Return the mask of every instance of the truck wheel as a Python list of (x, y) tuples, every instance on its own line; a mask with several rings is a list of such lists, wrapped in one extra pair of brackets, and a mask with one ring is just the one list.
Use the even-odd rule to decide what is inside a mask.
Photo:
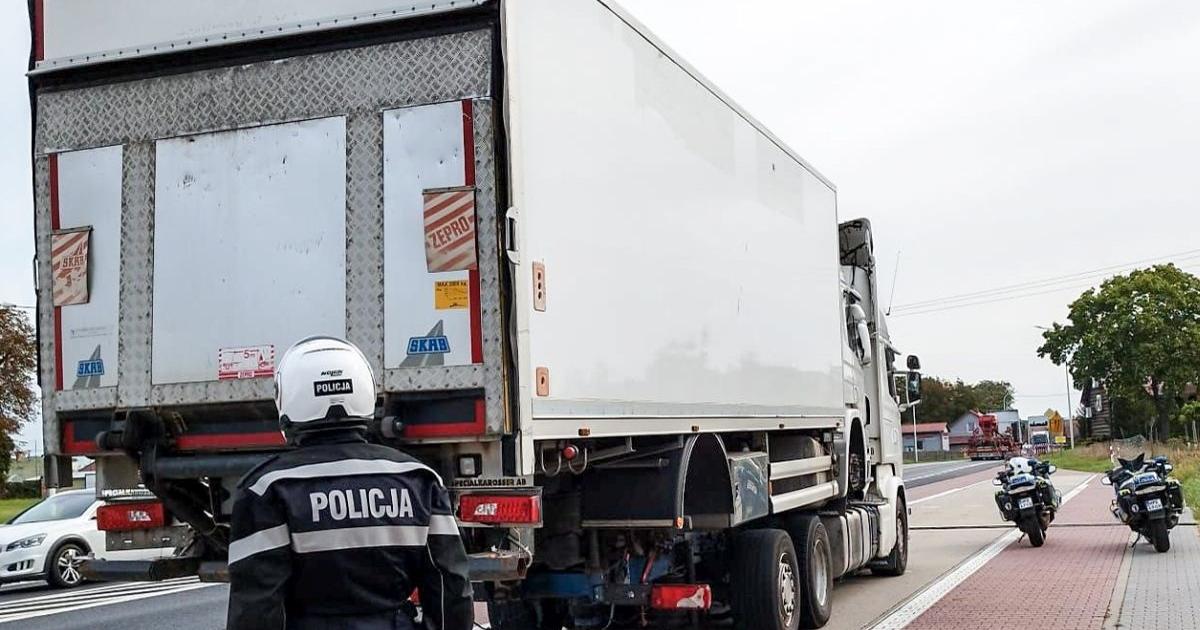
[(873, 574), (884, 576), (900, 576), (906, 573), (909, 542), (909, 533), (906, 501), (898, 496), (896, 509), (897, 519), (896, 526), (897, 534), (896, 543), (891, 551), (882, 564), (871, 568)]
[(795, 549), (789, 537), (784, 531), (776, 529), (742, 531), (736, 538), (730, 570), (731, 603), (739, 628), (758, 630), (799, 630), (801, 600), (799, 574)]
[(1151, 520), (1150, 529), (1150, 538), (1157, 552), (1162, 553), (1169, 551), (1170, 547), (1169, 530), (1165, 519)]
[(53, 586), (59, 588), (68, 588), (77, 586), (84, 581), (79, 565), (86, 554), (82, 547), (74, 543), (65, 543), (59, 547), (47, 557), (47, 581)]
[(828, 621), (832, 611), (832, 594), (833, 583), (831, 549), (827, 532), (819, 517), (813, 514), (804, 514), (791, 519), (788, 530), (797, 553), (801, 588), (800, 624), (802, 628), (822, 628)]
[(561, 630), (566, 624), (566, 619), (561, 607), (554, 602), (546, 601), (539, 605), (532, 602), (519, 600), (507, 600), (498, 602), (488, 601), (487, 606), (488, 616), (491, 628), (495, 630)]

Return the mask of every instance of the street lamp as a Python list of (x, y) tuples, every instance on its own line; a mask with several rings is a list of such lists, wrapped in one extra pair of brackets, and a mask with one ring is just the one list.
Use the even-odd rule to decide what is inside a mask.
[[(1069, 432), (1070, 448), (1074, 449), (1075, 443), (1075, 439), (1074, 422), (1072, 408), (1072, 383), (1070, 373), (1070, 359), (1064, 360), (1064, 366), (1066, 382), (1066, 388), (1067, 404), (1065, 409), (1068, 413), (1066, 420), (1069, 426)], [(1051, 330), (1050, 328), (1038, 325), (1034, 325), (1035, 328), (1045, 331)]]

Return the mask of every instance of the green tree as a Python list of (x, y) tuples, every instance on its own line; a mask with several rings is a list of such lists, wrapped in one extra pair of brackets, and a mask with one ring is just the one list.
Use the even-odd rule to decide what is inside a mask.
[(986, 380), (973, 384), (964, 383), (961, 379), (953, 381), (934, 377), (926, 377), (923, 382), (921, 403), (917, 409), (918, 418), (927, 422), (949, 422), (972, 410), (992, 411), (1005, 408), (1012, 402), (1014, 390), (1010, 383), (1003, 381)]
[(979, 410), (989, 411), (1010, 409), (1014, 400), (1015, 391), (1012, 385), (1005, 381), (984, 380), (971, 386), (975, 393)]
[(1172, 412), (1186, 385), (1200, 380), (1200, 279), (1167, 263), (1105, 280), (1098, 290), (1090, 288), (1070, 305), (1069, 324), (1056, 323), (1043, 334), (1044, 344), (1037, 350), (1040, 357), (1048, 357), (1059, 366), (1068, 361), (1076, 387), (1091, 377), (1103, 382), (1110, 395), (1130, 400), (1145, 399), (1153, 403), (1155, 438), (1169, 438)]
[[(1176, 427), (1181, 428), (1186, 435), (1191, 429), (1200, 423), (1200, 401), (1192, 401), (1183, 405), (1176, 417)], [(1192, 440), (1198, 437), (1193, 435)]]
[(7, 478), (16, 436), (22, 426), (34, 416), (37, 400), (37, 394), (33, 378), (37, 356), (33, 331), (28, 320), (22, 312), (13, 308), (0, 306), (0, 479)]

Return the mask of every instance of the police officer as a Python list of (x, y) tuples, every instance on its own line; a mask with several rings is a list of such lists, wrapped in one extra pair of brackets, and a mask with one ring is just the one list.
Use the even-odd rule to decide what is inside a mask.
[(229, 564), (231, 582), (228, 629), (306, 630), (311, 629), (406, 630), (415, 628), (407, 601), (417, 587), (426, 626), (432, 630), (468, 630), (474, 623), (466, 556), (446, 489), (435, 471), (401, 452), (366, 442), (367, 420), (374, 415), (376, 398), (372, 370), (362, 353), (352, 344), (336, 338), (314, 337), (298, 342), (280, 359), (275, 379), (275, 400), (285, 437), (297, 448), (270, 459), (241, 479), (233, 512)]

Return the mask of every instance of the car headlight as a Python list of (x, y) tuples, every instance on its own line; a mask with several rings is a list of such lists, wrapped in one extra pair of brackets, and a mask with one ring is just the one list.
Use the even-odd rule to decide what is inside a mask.
[(6, 551), (12, 551), (19, 548), (29, 548), (37, 546), (43, 543), (46, 537), (46, 534), (38, 534), (9, 543), (6, 547)]

